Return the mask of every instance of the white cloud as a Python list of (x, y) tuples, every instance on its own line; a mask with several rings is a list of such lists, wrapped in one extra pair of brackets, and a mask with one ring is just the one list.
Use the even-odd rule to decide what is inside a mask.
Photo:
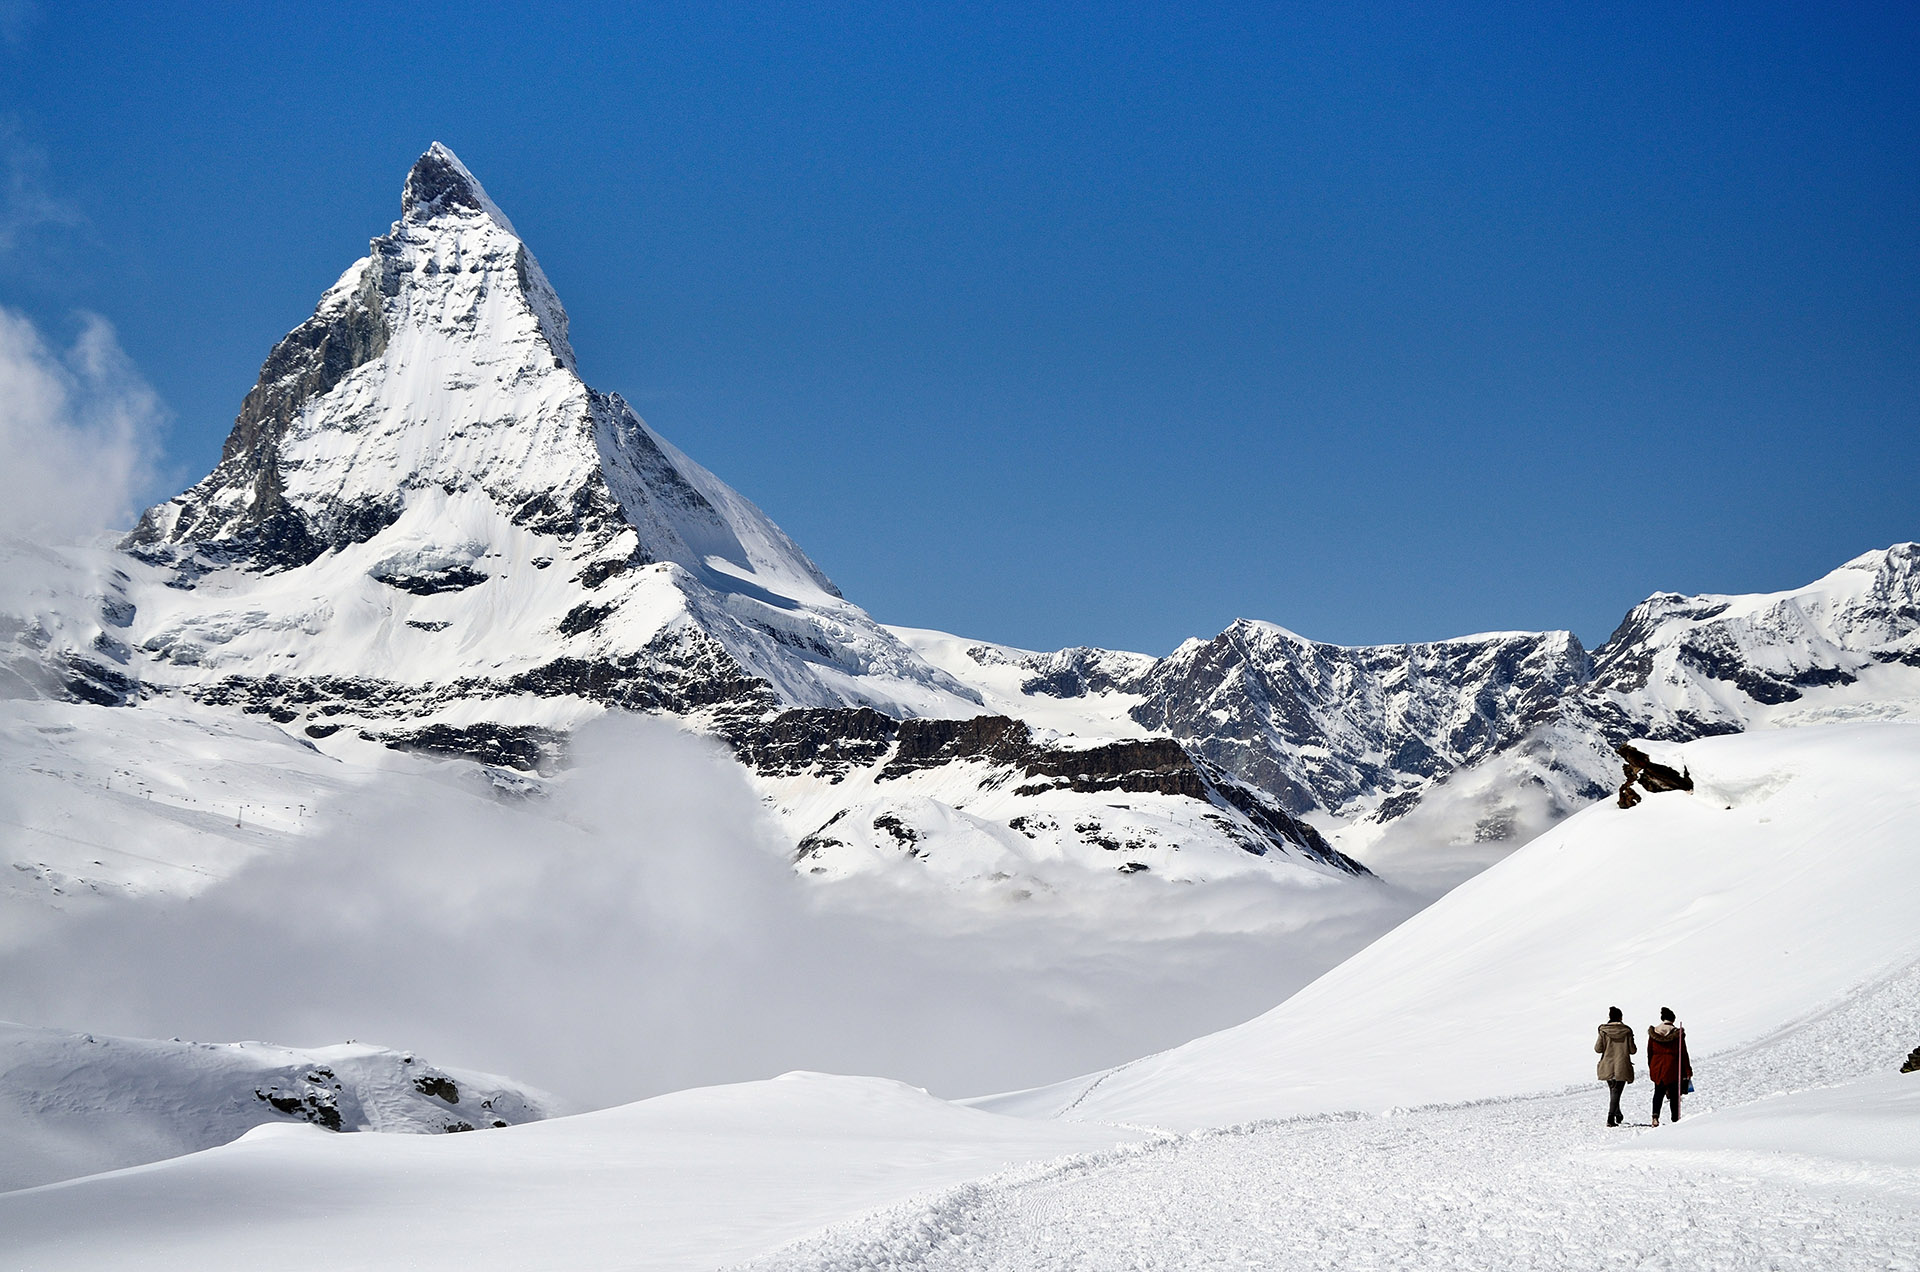
[(26, 315), (0, 306), (0, 534), (46, 541), (70, 542), (131, 521), (135, 500), (149, 479), (154, 432), (164, 415), (157, 397), (120, 348), (111, 325), (98, 315), (83, 314), (81, 331), (67, 350), (55, 349)]
[[(0, 116), (0, 259), (21, 253), (35, 237), (46, 232), (85, 226), (87, 220), (76, 207), (50, 192), (45, 178), (46, 160), (44, 152), (26, 140), (18, 120)], [(0, 43), (18, 43), (32, 14), (24, 7), (0, 0)]]

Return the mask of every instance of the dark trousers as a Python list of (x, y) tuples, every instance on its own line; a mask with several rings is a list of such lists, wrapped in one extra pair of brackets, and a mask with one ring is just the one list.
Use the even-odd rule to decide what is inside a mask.
[(1680, 1120), (1680, 1087), (1677, 1082), (1655, 1083), (1652, 1106), (1652, 1118), (1657, 1121), (1661, 1115), (1661, 1105), (1664, 1098), (1669, 1102), (1671, 1110), (1671, 1120), (1676, 1121)]
[(1607, 1084), (1610, 1095), (1610, 1102), (1607, 1120), (1608, 1127), (1620, 1125), (1625, 1119), (1620, 1106), (1621, 1098), (1626, 1085), (1625, 1081), (1608, 1080)]

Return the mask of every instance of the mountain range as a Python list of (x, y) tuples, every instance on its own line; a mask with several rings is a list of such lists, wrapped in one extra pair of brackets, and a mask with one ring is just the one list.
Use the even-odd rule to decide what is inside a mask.
[(0, 626), (0, 693), (124, 706), (170, 697), (261, 716), (328, 756), (389, 747), (479, 766), (503, 796), (538, 796), (580, 724), (612, 709), (664, 714), (730, 747), (790, 838), (795, 869), (831, 878), (908, 864), (950, 884), (1017, 889), (1055, 864), (1195, 881), (1248, 870), (1351, 877), (1377, 870), (1441, 890), (1619, 784), (1614, 746), (1843, 719), (1920, 718), (1920, 546), (1909, 542), (1861, 555), (1804, 588), (1758, 596), (1655, 595), (1635, 607), (1597, 651), (1566, 631), (1492, 633), (1414, 644), (1344, 648), (1249, 619), (1160, 657), (1089, 648), (1037, 652), (878, 623), (842, 592), (763, 512), (647, 426), (623, 399), (581, 380), (562, 303), (512, 224), (453, 153), (436, 142), (408, 173), (399, 218), (271, 351), (211, 474), (145, 514), (119, 545), (68, 552), (12, 546), (16, 561), (59, 557), (82, 582), (33, 593)]

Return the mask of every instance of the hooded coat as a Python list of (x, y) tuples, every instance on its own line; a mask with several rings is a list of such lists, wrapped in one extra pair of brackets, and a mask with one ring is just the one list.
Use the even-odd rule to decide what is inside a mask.
[(1649, 1028), (1648, 1041), (1648, 1069), (1651, 1080), (1657, 1084), (1673, 1084), (1676, 1080), (1676, 1069), (1679, 1082), (1691, 1081), (1692, 1069), (1683, 1034), (1675, 1023), (1663, 1022)]
[(1603, 1081), (1619, 1081), (1631, 1083), (1636, 1079), (1631, 1057), (1637, 1050), (1633, 1029), (1623, 1023), (1611, 1021), (1600, 1026), (1594, 1050), (1602, 1056), (1597, 1066), (1597, 1077)]

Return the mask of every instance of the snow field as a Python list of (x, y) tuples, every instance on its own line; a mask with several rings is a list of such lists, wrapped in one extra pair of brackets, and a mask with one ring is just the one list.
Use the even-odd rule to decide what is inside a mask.
[(751, 1257), (842, 1218), (1026, 1161), (1084, 1152), (1141, 1135), (1106, 1127), (1035, 1123), (961, 1109), (896, 1081), (793, 1073), (776, 1080), (683, 1092), (616, 1109), (478, 1134), (435, 1136), (336, 1135), (304, 1127), (267, 1126), (220, 1150), (0, 1197), (0, 1266), (24, 1269), (199, 1269), (257, 1264), (292, 1270), (376, 1266), (421, 1269), (705, 1269)]
[[(1248, 1023), (1084, 1080), (983, 1103), (1000, 1111), (1188, 1128), (1310, 1113), (1454, 1102), (1557, 1087), (1591, 1077), (1591, 1059), (1569, 1039), (1587, 1036), (1614, 1004), (1640, 1029), (1670, 1005), (1687, 1025), (1695, 1052), (1719, 1050), (1761, 1038), (1920, 956), (1920, 929), (1913, 921), (1920, 882), (1913, 827), (1920, 825), (1920, 726), (1872, 724), (1782, 730), (1706, 739), (1672, 749), (1691, 767), (1699, 790), (1651, 796), (1635, 810), (1595, 804), (1448, 895), (1272, 1011)], [(1499, 1031), (1498, 1043), (1476, 1048), (1472, 1062), (1452, 1061), (1442, 1041), (1478, 1024)]]
[[(1005, 1173), (845, 1223), (749, 1264), (757, 1272), (806, 1269), (816, 1272), (969, 1270), (1437, 1268), (1908, 1269), (1920, 1267), (1920, 1076), (1896, 1073), (1907, 1039), (1920, 1039), (1920, 963), (1771, 1039), (1730, 1054), (1696, 1058), (1698, 1094), (1684, 1101), (1681, 1123), (1647, 1129), (1651, 1086), (1644, 1079), (1627, 1088), (1625, 1129), (1604, 1128), (1605, 1089), (1594, 1081), (1572, 1091), (1375, 1114), (1326, 1114), (1205, 1131)], [(1450, 1039), (1449, 1053), (1472, 1064), (1498, 1023), (1468, 1022)]]
[(1755, 1173), (1741, 1160), (1608, 1152), (1603, 1096), (1587, 1093), (1385, 1118), (1311, 1119), (1155, 1144), (1139, 1154), (1067, 1167), (1030, 1181), (1002, 1180), (950, 1192), (934, 1204), (901, 1208), (750, 1264), (757, 1270), (952, 1269), (970, 1272), (1113, 1269), (1504, 1268), (1881, 1269), (1920, 1267), (1920, 1173), (1909, 1171), (1902, 1183), (1786, 1179)]
[[(1085, 1081), (977, 1102), (1038, 1115), (1012, 1119), (943, 1103), (896, 1082), (808, 1076), (682, 1093), (616, 1109), (475, 1136), (331, 1136), (273, 1128), (206, 1154), (0, 1197), (0, 1257), (29, 1268), (227, 1266), (251, 1259), (297, 1269), (376, 1260), (421, 1268), (1006, 1268), (1920, 1268), (1919, 1080), (1893, 1074), (1920, 1034), (1920, 952), (1911, 929), (1916, 729), (1887, 724), (1725, 738), (1686, 747), (1700, 792), (1652, 797), (1636, 811), (1595, 808), (1427, 911), (1259, 1021)], [(1658, 1004), (1676, 999), (1691, 1032), (1699, 1089), (1678, 1126), (1604, 1128), (1605, 1091), (1591, 1076), (1593, 1027), (1615, 999), (1641, 1034)], [(1215, 1121), (1190, 1134), (1049, 1117), (1077, 1099), (1071, 1119), (1123, 1107)], [(1624, 906), (1657, 865), (1669, 891), (1639, 911)], [(1280, 1116), (1227, 1116), (1262, 1103), (1323, 1102)], [(1652, 1090), (1644, 1079), (1628, 1089), (1629, 1118), (1642, 1120)], [(1470, 1094), (1442, 1104), (1423, 1095), (1452, 1082)], [(1542, 987), (1564, 977), (1573, 1011)]]

